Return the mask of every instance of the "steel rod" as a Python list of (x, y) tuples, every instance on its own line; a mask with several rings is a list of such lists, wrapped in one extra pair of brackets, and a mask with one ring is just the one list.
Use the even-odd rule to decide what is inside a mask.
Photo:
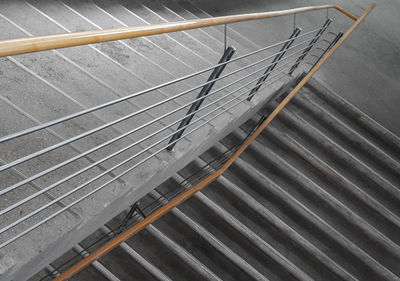
[[(250, 56), (283, 44), (289, 40), (286, 40), (281, 42), (268, 46), (241, 56), (224, 63), (212, 66), (188, 75), (178, 78), (138, 92), (106, 103), (101, 104), (97, 106), (74, 113), (67, 116), (50, 121), (9, 135), (0, 138), (0, 143), (38, 131), (46, 128), (78, 117), (87, 114), (119, 103), (130, 99), (138, 97), (145, 94), (165, 87), (176, 83), (193, 77), (206, 72), (212, 70), (216, 67), (231, 63)], [(318, 29), (307, 32), (298, 38), (305, 36), (318, 30)]]
[[(0, 166), (0, 172), (20, 164), (61, 147), (78, 140), (97, 132), (107, 128), (124, 121), (137, 115), (147, 111), (151, 109), (166, 103), (172, 100), (185, 95), (208, 84), (225, 78), (229, 76), (249, 68), (255, 65), (267, 60), (277, 54), (274, 54), (263, 59), (255, 63), (253, 63), (247, 66), (229, 73), (225, 75), (202, 84), (191, 89), (185, 91), (161, 101), (142, 109), (115, 120), (93, 129), (85, 132), (79, 135), (73, 137), (31, 154), (18, 159), (4, 165)], [(308, 40), (291, 47), (294, 48), (308, 41)]]
[[(155, 152), (128, 169), (118, 175), (107, 182), (88, 193), (87, 194), (54, 213), (45, 219), (33, 226), (27, 229), (11, 239), (1, 244), (0, 245), (0, 249), (4, 247), (28, 233), (54, 217), (80, 202), (103, 188), (118, 179), (154, 156), (166, 149), (167, 145), (160, 149)], [(8, 226), (0, 230), (0, 233), (3, 233), (9, 229), (22, 222), (57, 202), (65, 198), (75, 192), (81, 189), (81, 186), (79, 186), (73, 190), (46, 204), (40, 208), (36, 210), (30, 214), (14, 222)], [(238, 102), (219, 113), (212, 118), (206, 121), (183, 135), (183, 137), (187, 136), (216, 118), (238, 104), (246, 100), (239, 100)], [(172, 134), (152, 145), (144, 151), (139, 152), (140, 154), (145, 152), (149, 149), (154, 147), (171, 136)], [(232, 99), (224, 104), (225, 105), (237, 99), (241, 96), (245, 95), (249, 91), (245, 91), (239, 96)], [(112, 168), (115, 169), (132, 160), (128, 158), (121, 163)], [(203, 118), (222, 108), (222, 106), (213, 110), (202, 116)], [(85, 183), (85, 186), (95, 181), (92, 179)], [(195, 120), (191, 125), (197, 122), (202, 119), (198, 118), (200, 119)], [(265, 83), (266, 81), (262, 82)]]
[(224, 24), (224, 53), (227, 49), (227, 24)]
[[(91, 149), (63, 162), (56, 165), (33, 176), (4, 189), (0, 191), (0, 196), (17, 188), (34, 180), (66, 165), (100, 149), (121, 139), (168, 116), (181, 110), (202, 98), (198, 98), (198, 99), (183, 105), (177, 108), (170, 112), (156, 118), (134, 129), (123, 134), (100, 145)], [(233, 82), (209, 94), (209, 96), (215, 95), (222, 90), (227, 88), (233, 85), (250, 77), (251, 76), (264, 70), (264, 67), (263, 67), (245, 76), (240, 79)], [(76, 176), (80, 174), (87, 170), (104, 162), (110, 158), (106, 157), (96, 162), (91, 164), (80, 171), (79, 171), (72, 175)], [(283, 66), (284, 66), (293, 61), (293, 59), (289, 60), (288, 59), (303, 50), (301, 49), (284, 58), (284, 59), (289, 61), (275, 69), (278, 69)], [(160, 132), (165, 130), (170, 127), (176, 124), (180, 121), (186, 117), (183, 117), (163, 128)], [(140, 143), (155, 135), (156, 134), (152, 134), (136, 142), (135, 141), (135, 145)], [(72, 178), (69, 176), (61, 182), (54, 183), (54, 187)], [(9, 207), (0, 211), (0, 215), (2, 216)], [(205, 108), (218, 102), (218, 100), (209, 104)], [(44, 187), (40, 192), (48, 191), (48, 189)], [(229, 93), (223, 97), (226, 97), (232, 93)], [(256, 80), (252, 80), (252, 84)], [(248, 83), (246, 86), (250, 85)]]
[[(167, 126), (162, 128), (140, 140), (137, 141), (118, 151), (103, 158), (68, 176), (35, 193), (0, 211), (0, 216), (5, 214), (27, 202), (46, 192), (51, 190), (63, 183), (71, 179), (104, 162), (116, 156), (138, 144), (154, 136), (171, 127), (181, 121), (181, 120), (186, 117), (182, 117)], [(198, 112), (205, 109), (214, 104), (240, 90), (248, 86), (252, 83), (259, 79), (258, 77), (253, 80), (233, 91), (208, 104), (202, 108), (196, 111)], [(117, 168), (112, 168), (103, 173), (102, 176), (103, 176), (111, 172)], [(33, 180), (32, 178), (28, 181), (24, 180), (24, 181), (17, 184), (20, 186), (29, 182)], [(258, 72), (262, 71), (265, 68), (261, 68)], [(279, 67), (286, 66), (284, 64)], [(290, 60), (286, 65), (291, 62)]]

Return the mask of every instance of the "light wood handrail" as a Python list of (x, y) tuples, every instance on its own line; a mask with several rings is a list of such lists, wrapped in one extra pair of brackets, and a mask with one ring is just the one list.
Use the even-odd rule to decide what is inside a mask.
[(283, 16), (317, 10), (333, 8), (339, 11), (354, 20), (358, 19), (349, 12), (338, 6), (334, 5), (321, 5), (319, 6), (312, 6), (278, 11), (257, 13), (244, 14), (182, 21), (157, 24), (128, 27), (80, 32), (33, 37), (6, 40), (0, 41), (0, 57), (15, 55), (68, 47), (111, 41), (139, 37), (179, 31), (198, 28), (246, 21), (276, 17)]
[(270, 123), (278, 114), (294, 97), (299, 91), (323, 65), (326, 61), (336, 50), (350, 35), (372, 10), (377, 5), (374, 2), (356, 21), (327, 53), (295, 87), (258, 128), (242, 145), (230, 158), (222, 167), (200, 182), (166, 204), (109, 242), (101, 247), (93, 253), (64, 272), (60, 276), (55, 278), (53, 281), (63, 281), (71, 277), (85, 268), (95, 261), (109, 252), (159, 218), (194, 195), (194, 194), (213, 182), (226, 171), (241, 154)]

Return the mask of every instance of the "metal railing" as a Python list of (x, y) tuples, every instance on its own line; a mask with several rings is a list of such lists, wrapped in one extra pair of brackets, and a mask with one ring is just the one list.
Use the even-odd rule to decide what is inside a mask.
[[(177, 79), (41, 124), (15, 133), (0, 137), (0, 144), (12, 142), (20, 138), (72, 122), (79, 122), (80, 118), (101, 115), (103, 111), (124, 104), (129, 106), (149, 94), (154, 94), (159, 97), (163, 95), (161, 91), (166, 88), (189, 80), (195, 77), (202, 79), (210, 72), (207, 81), (155, 102), (138, 110), (130, 112), (117, 119), (106, 121), (96, 127), (4, 164), (0, 168), (0, 174), (24, 164), (29, 164), (41, 157), (68, 147), (75, 147), (77, 142), (87, 140), (91, 137), (107, 130), (113, 130), (111, 136), (103, 142), (68, 158), (62, 159), (56, 164), (10, 185), (1, 187), (0, 199), (15, 191), (21, 190), (24, 186), (46, 177), (53, 177), (50, 184), (31, 194), (13, 201), (0, 211), (1, 219), (48, 192), (58, 189), (58, 196), (33, 210), (0, 227), (0, 245), (0, 250), (25, 235), (125, 176), (146, 162), (153, 159), (164, 150), (171, 151), (177, 143), (241, 104), (251, 105), (250, 100), (260, 91), (298, 69), (302, 61), (314, 51), (317, 60), (309, 62), (313, 65), (308, 75), (321, 66), (323, 61), (350, 33), (341, 33), (325, 32), (333, 21), (328, 18), (321, 26), (313, 30), (302, 32), (301, 27), (295, 27), (288, 39), (234, 58), (235, 49), (227, 46), (221, 59), (217, 64)], [(142, 36), (236, 22), (287, 15), (316, 10), (335, 8), (358, 22), (364, 18), (358, 19), (337, 6), (326, 5), (275, 12), (242, 15), (156, 25), (152, 26), (123, 28), (116, 30), (106, 30), (12, 40), (0, 42), (0, 56), (18, 54)], [(56, 172), (82, 159), (87, 159), (89, 164), (66, 175), (54, 178)], [(37, 220), (11, 235), (7, 235), (9, 231), (56, 205), (60, 206), (57, 210)], [(142, 117), (144, 122), (137, 122), (135, 128), (125, 122)], [(70, 197), (81, 191), (85, 192), (77, 198)], [(91, 157), (97, 152), (102, 152), (100, 157)], [(102, 149), (112, 150), (106, 153)]]

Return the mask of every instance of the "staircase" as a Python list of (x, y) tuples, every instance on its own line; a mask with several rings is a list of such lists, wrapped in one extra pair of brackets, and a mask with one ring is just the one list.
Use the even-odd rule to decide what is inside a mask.
[[(400, 237), (399, 232), (400, 196), (400, 139), (395, 136), (342, 98), (312, 79), (292, 101), (250, 146), (223, 176), (180, 206), (133, 237), (77, 275), (72, 280), (278, 280), (400, 280)], [(279, 96), (256, 115), (140, 201), (152, 200), (167, 190), (174, 189), (185, 178), (218, 154), (242, 140), (255, 125), (263, 114), (268, 113), (283, 96)], [(58, 267), (66, 260), (121, 223), (121, 216), (111, 221), (30, 280), (48, 280), (42, 278)]]
[[(335, 94), (315, 81), (311, 81), (222, 177), (189, 200), (75, 276), (70, 280), (367, 280), (400, 280), (399, 226), (400, 140)], [(0, 58), (0, 133), (4, 136), (176, 79), (216, 64), (224, 49), (224, 27), (209, 27), (193, 30)], [(184, 180), (220, 153), (242, 141), (264, 114), (271, 112), (282, 94), (259, 111), (260, 106), (271, 98), (274, 87), (261, 92), (251, 101), (230, 109), (216, 121), (207, 122), (204, 130), (181, 140), (176, 151), (157, 155), (136, 170), (119, 179), (97, 194), (59, 214), (55, 219), (0, 249), (0, 280), (24, 280), (42, 268), (31, 280), (49, 280), (59, 274), (59, 268), (78, 253), (84, 258), (96, 248), (86, 249), (101, 237), (122, 223), (126, 212), (115, 216), (139, 198), (141, 203), (151, 202), (166, 192), (176, 190)], [(188, 1), (106, 0), (12, 0), (0, 2), (0, 40), (4, 39), (169, 22), (210, 16)], [(83, 133), (205, 82), (209, 75), (205, 73), (98, 113), (90, 113), (79, 119), (57, 125), (0, 146), (0, 166)], [(196, 92), (153, 110), (148, 110), (130, 122), (124, 122), (1, 173), (1, 183), (8, 187), (20, 182), (113, 138), (193, 100)], [(6, 194), (1, 201), (0, 211), (83, 168), (175, 121), (172, 115), (130, 136), (78, 160), (46, 177), (36, 179)], [(155, 142), (153, 137), (126, 152), (68, 181), (1, 216), (0, 228), (10, 225), (99, 174)], [(1, 242), (12, 239), (26, 229), (59, 211), (95, 188), (95, 184), (65, 198), (39, 214), (0, 234)], [(236, 47), (238, 57), (260, 48), (231, 26), (228, 31), (228, 44)], [(233, 63), (226, 67), (228, 73), (267, 56), (267, 51)], [(49, 261), (85, 237), (85, 239), (48, 265)], [(155, 148), (136, 157), (139, 163), (153, 152)], [(214, 142), (243, 123), (243, 125), (213, 146)], [(104, 176), (103, 181), (113, 179), (116, 174), (112, 171)], [(222, 107), (222, 99), (207, 111)], [(286, 40), (289, 34), (282, 34), (273, 39)], [(175, 130), (170, 128), (160, 135), (160, 139)], [(228, 82), (237, 80), (241, 75), (233, 75)], [(282, 76), (280, 82), (289, 81), (288, 76)], [(210, 101), (216, 101), (218, 96), (209, 96)], [(173, 173), (179, 170), (177, 174), (165, 181)], [(244, 70), (242, 76), (252, 71)]]

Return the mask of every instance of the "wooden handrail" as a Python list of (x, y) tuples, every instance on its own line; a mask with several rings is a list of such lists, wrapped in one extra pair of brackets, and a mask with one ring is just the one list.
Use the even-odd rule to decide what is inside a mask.
[(111, 41), (139, 37), (179, 31), (238, 22), (276, 17), (306, 12), (316, 10), (327, 9), (332, 8), (337, 10), (356, 21), (358, 19), (349, 12), (338, 6), (332, 5), (321, 5), (317, 6), (305, 7), (279, 11), (255, 13), (226, 16), (166, 23), (109, 29), (80, 32), (25, 38), (13, 39), (0, 41), (0, 57), (41, 51), (69, 47)]
[(294, 97), (299, 91), (322, 66), (325, 62), (350, 35), (372, 10), (377, 5), (374, 2), (356, 21), (344, 34), (332, 48), (311, 70), (296, 86), (257, 129), (242, 145), (222, 167), (194, 186), (172, 200), (118, 236), (97, 250), (89, 256), (82, 260), (54, 279), (54, 281), (63, 281), (71, 277), (85, 268), (95, 261), (103, 256), (140, 231), (153, 222), (167, 213), (175, 207), (179, 205), (188, 199), (196, 193), (214, 181), (228, 169), (233, 163), (255, 139), (270, 123), (278, 114)]

